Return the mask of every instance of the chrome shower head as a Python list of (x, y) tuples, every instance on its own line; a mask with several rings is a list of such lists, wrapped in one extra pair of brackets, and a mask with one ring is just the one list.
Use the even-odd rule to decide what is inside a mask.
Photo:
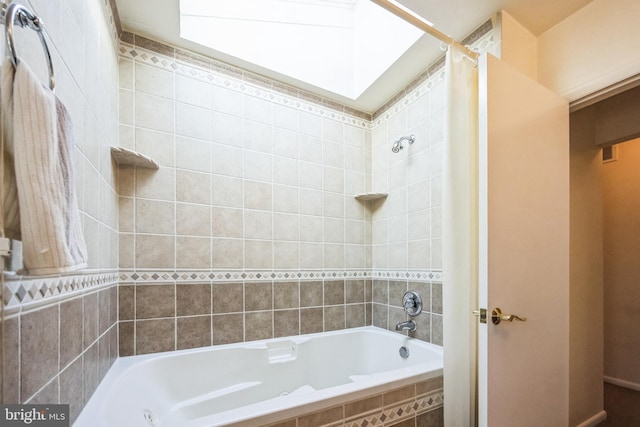
[(393, 143), (392, 148), (392, 152), (395, 153), (399, 153), (403, 148), (402, 141), (404, 140), (408, 140), (410, 145), (414, 143), (415, 141), (415, 135), (412, 135), (408, 136), (404, 136), (399, 139)]

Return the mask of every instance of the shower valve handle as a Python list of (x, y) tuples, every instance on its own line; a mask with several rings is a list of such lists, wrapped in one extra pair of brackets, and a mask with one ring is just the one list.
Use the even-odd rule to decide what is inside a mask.
[(423, 305), (422, 300), (418, 293), (415, 291), (407, 291), (403, 296), (402, 302), (405, 312), (410, 316), (417, 316), (422, 310)]

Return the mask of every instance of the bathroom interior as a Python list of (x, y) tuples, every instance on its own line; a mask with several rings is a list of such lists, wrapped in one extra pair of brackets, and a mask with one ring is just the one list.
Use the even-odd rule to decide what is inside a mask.
[[(477, 399), (457, 390), (457, 308), (465, 307), (463, 323), (478, 324), (471, 312), (478, 307), (474, 297), (453, 300), (446, 281), (454, 276), (447, 266), (447, 204), (452, 195), (447, 184), (449, 87), (443, 42), (392, 16), (403, 30), (378, 27), (373, 39), (357, 40), (355, 51), (380, 72), (361, 87), (353, 82), (339, 48), (302, 57), (300, 44), (290, 36), (261, 45), (266, 63), (279, 56), (301, 69), (304, 62), (315, 74), (311, 83), (181, 35), (194, 28), (197, 16), (179, 12), (199, 2), (107, 0), (28, 0), (21, 3), (42, 19), (55, 77), (55, 94), (67, 108), (73, 124), (75, 187), (88, 261), (85, 269), (65, 274), (21, 275), (20, 241), (11, 240), (12, 254), (3, 265), (1, 392), (3, 404), (70, 404), (71, 426), (119, 358), (372, 326), (394, 332), (401, 322), (415, 321), (415, 331), (396, 331), (444, 348), (444, 392), (449, 397), (429, 412), (417, 411), (379, 425), (500, 425), (491, 414), (476, 413)], [(567, 115), (565, 158), (566, 247), (559, 248), (566, 263), (566, 312), (556, 334), (563, 343), (564, 398), (554, 404), (556, 426), (596, 426), (607, 422), (603, 381), (633, 392), (640, 392), (640, 373), (636, 365), (640, 344), (633, 331), (639, 302), (632, 282), (640, 273), (627, 255), (635, 253), (633, 206), (615, 204), (623, 198), (633, 204), (637, 185), (620, 185), (639, 179), (631, 167), (614, 178), (612, 170), (637, 158), (637, 142), (623, 142), (640, 137), (634, 125), (640, 59), (628, 53), (638, 49), (640, 5), (634, 0), (575, 0), (546, 6), (534, 1), (495, 0), (481, 5), (469, 0), (446, 5), (406, 0), (400, 2), (476, 53), (490, 55), (564, 101)], [(46, 86), (49, 68), (40, 41), (30, 28), (13, 27), (16, 52)], [(227, 34), (230, 26), (245, 31), (251, 21), (266, 25), (252, 13), (232, 20), (233, 2), (223, 6), (211, 30), (218, 40), (246, 39), (245, 49), (257, 44), (254, 37)], [(365, 2), (371, 14), (388, 12), (365, 0), (301, 1), (271, 0), (269, 4), (350, 10)], [(344, 25), (310, 25), (323, 36), (318, 45), (344, 40)], [(413, 289), (422, 297), (423, 311), (415, 317), (405, 314), (402, 296)], [(363, 418), (345, 417), (310, 425), (361, 425)], [(384, 47), (405, 42), (407, 52), (384, 57)], [(516, 376), (524, 389), (533, 373), (523, 366)], [(613, 146), (615, 161), (602, 161), (604, 147)], [(527, 310), (528, 322), (505, 325), (513, 330), (536, 322)], [(541, 283), (544, 267), (528, 279)], [(544, 152), (537, 152), (539, 165), (549, 161)], [(521, 425), (539, 425), (537, 419), (523, 419)], [(508, 127), (511, 110), (501, 111)]]

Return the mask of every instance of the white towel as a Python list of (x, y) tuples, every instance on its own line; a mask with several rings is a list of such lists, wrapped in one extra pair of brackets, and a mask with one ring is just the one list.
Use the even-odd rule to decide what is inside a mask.
[[(19, 208), (20, 235), (23, 245), (23, 257), (26, 273), (30, 275), (46, 275), (70, 272), (87, 267), (87, 255), (76, 197), (72, 158), (74, 147), (70, 116), (64, 106), (48, 88), (44, 87), (23, 61), (19, 62), (14, 74), (7, 59), (2, 67), (2, 107), (4, 116), (11, 115), (9, 128), (5, 138), (6, 152), (5, 166), (13, 160)], [(4, 205), (7, 230), (16, 230), (10, 214), (17, 212), (14, 200), (6, 200), (13, 194), (11, 178), (5, 181), (5, 196)]]

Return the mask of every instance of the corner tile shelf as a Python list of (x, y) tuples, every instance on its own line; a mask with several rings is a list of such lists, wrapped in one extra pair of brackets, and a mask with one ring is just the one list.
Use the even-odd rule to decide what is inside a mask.
[(134, 151), (120, 147), (115, 147), (111, 146), (111, 152), (112, 156), (118, 164), (120, 166), (133, 166), (151, 169), (159, 169), (159, 164), (150, 158), (144, 155)]
[(378, 193), (368, 192), (370, 193), (366, 193), (358, 194), (354, 196), (356, 200), (363, 201), (374, 201), (387, 198), (388, 194), (389, 193)]

